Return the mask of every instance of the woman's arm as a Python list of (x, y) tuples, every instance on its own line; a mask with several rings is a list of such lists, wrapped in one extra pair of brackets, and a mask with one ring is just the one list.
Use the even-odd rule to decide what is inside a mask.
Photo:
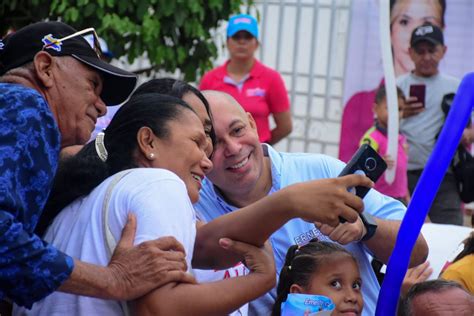
[(271, 130), (271, 138), (268, 143), (272, 145), (278, 143), (279, 141), (287, 136), (291, 133), (292, 129), (292, 120), (291, 113), (289, 110), (284, 112), (274, 113), (273, 116), (275, 123), (276, 127), (275, 128)]
[(271, 289), (275, 284), (276, 273), (270, 243), (261, 248), (227, 239), (221, 239), (221, 246), (231, 251), (235, 251), (244, 258), (251, 273), (245, 276), (227, 279), (216, 282), (200, 284), (179, 283), (169, 284), (155, 290), (134, 302), (133, 308), (136, 314), (141, 316), (154, 315), (191, 315), (196, 316), (203, 315), (224, 315), (232, 312), (247, 302), (257, 298)]
[(230, 253), (218, 246), (218, 238), (225, 237), (260, 246), (268, 239), (270, 235), (291, 219), (299, 217), (309, 222), (320, 222), (335, 226), (339, 224), (339, 217), (343, 217), (349, 222), (357, 221), (358, 213), (363, 211), (363, 203), (361, 199), (347, 190), (349, 187), (362, 186), (372, 187), (373, 183), (369, 178), (359, 175), (349, 175), (344, 177), (310, 181), (291, 185), (260, 200), (248, 206), (220, 217), (198, 228), (197, 233), (192, 264), (194, 268), (208, 268), (221, 269), (226, 268), (241, 260), (238, 256)]

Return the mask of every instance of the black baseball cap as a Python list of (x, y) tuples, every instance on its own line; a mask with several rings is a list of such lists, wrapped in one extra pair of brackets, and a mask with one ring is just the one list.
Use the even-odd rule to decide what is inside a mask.
[(418, 43), (424, 41), (430, 42), (435, 45), (439, 44), (444, 46), (444, 38), (442, 30), (438, 26), (431, 24), (424, 24), (414, 29), (411, 35), (410, 45), (413, 47)]
[(78, 33), (75, 29), (65, 23), (59, 22), (38, 22), (24, 27), (0, 40), (0, 76), (13, 69), (33, 60), (35, 55), (40, 51), (44, 50), (53, 56), (70, 56), (90, 67), (100, 72), (103, 77), (103, 89), (101, 95), (102, 100), (109, 106), (118, 105), (126, 101), (135, 87), (138, 77), (134, 74), (111, 65), (101, 60), (96, 51), (87, 41), (84, 37), (80, 35), (61, 40), (66, 37)]

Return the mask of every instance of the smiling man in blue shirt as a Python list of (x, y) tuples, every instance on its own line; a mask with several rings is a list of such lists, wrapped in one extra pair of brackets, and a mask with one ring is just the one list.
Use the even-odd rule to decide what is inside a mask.
[[(337, 192), (349, 188), (344, 178), (336, 178), (345, 166), (343, 162), (325, 155), (300, 153), (281, 153), (276, 151), (269, 145), (259, 143), (255, 123), (250, 114), (246, 113), (232, 97), (224, 93), (215, 91), (204, 91), (212, 111), (217, 140), (212, 159), (214, 166), (203, 185), (200, 201), (194, 206), (203, 219), (210, 220), (256, 201), (291, 184), (312, 180), (334, 178), (321, 184), (320, 192), (314, 192), (314, 203), (329, 212), (337, 208), (349, 207), (349, 203), (338, 198)], [(318, 223), (317, 227), (300, 219), (291, 220), (271, 236), (277, 271), (279, 273), (284, 263), (287, 250), (293, 244), (303, 245), (316, 236), (319, 240), (336, 241), (344, 245), (357, 258), (363, 282), (362, 290), (364, 301), (363, 315), (374, 315), (380, 287), (366, 255), (371, 254), (386, 263), (394, 246), (398, 230), (406, 209), (403, 204), (374, 190), (370, 190), (363, 200), (365, 213), (371, 214), (377, 226), (365, 223), (361, 220), (351, 223), (340, 224), (336, 227)], [(249, 315), (270, 315), (276, 295), (274, 290), (250, 304)], [(425, 261), (429, 250), (424, 239), (420, 234), (413, 252), (411, 262), (412, 267)]]

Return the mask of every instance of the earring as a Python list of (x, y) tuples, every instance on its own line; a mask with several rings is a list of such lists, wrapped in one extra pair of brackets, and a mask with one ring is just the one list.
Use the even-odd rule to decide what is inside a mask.
[(150, 153), (148, 156), (149, 159), (152, 160), (155, 158), (155, 154), (154, 153)]

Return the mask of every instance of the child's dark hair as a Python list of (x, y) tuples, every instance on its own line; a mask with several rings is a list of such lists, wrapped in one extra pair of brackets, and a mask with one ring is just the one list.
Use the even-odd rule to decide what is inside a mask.
[[(157, 93), (165, 95), (169, 95), (177, 98), (182, 99), (186, 94), (191, 93), (195, 95), (204, 105), (207, 113), (212, 122), (212, 115), (209, 104), (207, 100), (204, 96), (198, 89), (187, 83), (183, 81), (171, 78), (156, 78), (148, 81), (139, 86), (132, 94), (132, 98), (139, 95), (146, 93)], [(216, 144), (216, 137), (214, 128), (212, 127), (209, 134), (214, 148)]]
[[(375, 102), (376, 104), (380, 104), (386, 97), (386, 89), (384, 84), (381, 84), (376, 92), (375, 98)], [(403, 92), (400, 87), (397, 86), (397, 97), (403, 99), (405, 99), (405, 96)]]
[(281, 313), (281, 303), (286, 301), (288, 295), (292, 284), (297, 284), (303, 287), (307, 287), (309, 285), (312, 276), (325, 261), (331, 256), (338, 254), (347, 255), (356, 261), (355, 257), (348, 251), (337, 243), (314, 240), (311, 240), (309, 243), (303, 246), (294, 245), (289, 248), (287, 252), (284, 265), (280, 273), (279, 282), (277, 288), (277, 297), (272, 312), (272, 316), (279, 316)]
[(463, 241), (464, 247), (462, 251), (460, 252), (452, 262), (453, 263), (459, 260), (460, 260), (466, 256), (472, 254), (474, 254), (474, 232), (471, 232), (470, 236)]
[(88, 194), (97, 186), (108, 177), (123, 170), (138, 167), (134, 157), (137, 147), (137, 134), (141, 127), (149, 127), (157, 137), (163, 139), (169, 138), (169, 123), (179, 118), (182, 112), (188, 110), (194, 112), (192, 108), (183, 101), (177, 98), (156, 93), (149, 93), (133, 97), (119, 109), (105, 131), (104, 142), (108, 155), (105, 162), (101, 160), (97, 154), (94, 141), (87, 144), (75, 155), (64, 159), (60, 161), (52, 189), (45, 208), (36, 228), (36, 233), (42, 235), (50, 223), (61, 210), (77, 198)]

